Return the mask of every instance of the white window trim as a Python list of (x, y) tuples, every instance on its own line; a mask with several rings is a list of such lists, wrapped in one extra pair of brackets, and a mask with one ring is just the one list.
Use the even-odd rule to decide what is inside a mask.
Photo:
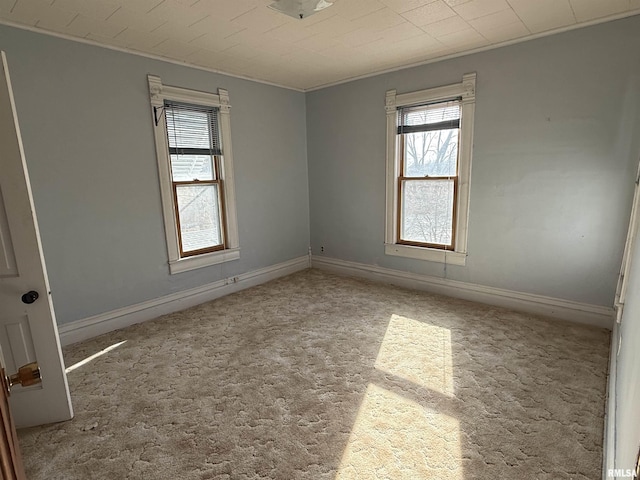
[[(463, 266), (466, 262), (467, 252), (468, 218), (475, 101), (476, 73), (464, 74), (462, 83), (443, 86), (409, 93), (397, 94), (396, 90), (387, 90), (385, 104), (387, 120), (386, 187), (385, 254)], [(397, 210), (399, 162), (400, 147), (397, 132), (398, 107), (448, 100), (462, 97), (461, 116), (461, 139), (459, 147), (459, 174), (456, 230), (454, 251), (398, 244), (397, 231)]]
[(221, 141), (223, 150), (221, 166), (221, 177), (224, 182), (224, 197), (227, 243), (225, 250), (187, 257), (180, 258), (179, 244), (174, 202), (171, 187), (171, 174), (167, 141), (166, 122), (153, 120), (163, 213), (170, 271), (174, 274), (238, 259), (240, 255), (235, 196), (235, 186), (233, 168), (233, 159), (230, 128), (229, 98), (227, 90), (219, 88), (217, 94), (186, 89), (178, 87), (163, 85), (159, 77), (150, 75), (148, 79), (151, 105), (161, 111), (165, 100), (176, 101), (219, 108), (219, 120)]

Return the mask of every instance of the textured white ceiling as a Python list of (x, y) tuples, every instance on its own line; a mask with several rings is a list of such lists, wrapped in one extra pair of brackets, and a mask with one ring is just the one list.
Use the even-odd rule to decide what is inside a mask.
[(17, 24), (84, 39), (106, 45), (154, 55), (211, 69), (303, 90), (307, 90), (361, 76), (555, 31), (640, 13), (640, 0), (334, 0), (333, 6), (300, 21), (266, 8), (273, 0), (0, 0), (0, 21)]

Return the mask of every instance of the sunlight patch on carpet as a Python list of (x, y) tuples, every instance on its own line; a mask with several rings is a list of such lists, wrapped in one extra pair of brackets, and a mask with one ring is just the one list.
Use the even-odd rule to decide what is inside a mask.
[(369, 384), (335, 478), (340, 480), (364, 478), (379, 479), (389, 478), (400, 479), (432, 478), (442, 480), (463, 479), (459, 426), (458, 420), (421, 405), (373, 384)]
[(450, 397), (454, 397), (453, 368), (451, 338), (451, 333), (449, 329), (393, 314), (391, 317), (375, 363), (377, 369)]
[(66, 368), (65, 373), (69, 373), (78, 368), (83, 366), (97, 358), (115, 349), (124, 344), (128, 340), (125, 340), (114, 344), (74, 364)]

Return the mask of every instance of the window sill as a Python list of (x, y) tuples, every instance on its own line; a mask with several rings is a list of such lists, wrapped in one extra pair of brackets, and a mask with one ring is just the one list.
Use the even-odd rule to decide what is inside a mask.
[(412, 246), (397, 244), (385, 244), (385, 254), (387, 255), (398, 256), (417, 259), (454, 265), (463, 266), (466, 264), (467, 253)]
[(191, 257), (187, 257), (174, 261), (169, 262), (170, 272), (171, 274), (175, 274), (184, 272), (208, 266), (222, 263), (239, 259), (240, 255), (240, 248), (234, 248)]

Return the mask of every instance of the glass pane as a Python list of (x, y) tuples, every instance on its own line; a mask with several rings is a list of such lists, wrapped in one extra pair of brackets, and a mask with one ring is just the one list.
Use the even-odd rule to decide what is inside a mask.
[(440, 176), (457, 176), (459, 129), (450, 129), (404, 134), (404, 176), (411, 177)]
[(222, 244), (222, 239), (219, 204), (218, 185), (179, 185), (177, 189), (177, 196), (182, 244), (182, 251), (188, 252)]
[(213, 157), (209, 155), (170, 155), (171, 159), (172, 178), (174, 182), (182, 181), (205, 180), (214, 180)]
[(402, 203), (401, 240), (442, 245), (452, 245), (454, 180), (416, 180), (403, 182)]

